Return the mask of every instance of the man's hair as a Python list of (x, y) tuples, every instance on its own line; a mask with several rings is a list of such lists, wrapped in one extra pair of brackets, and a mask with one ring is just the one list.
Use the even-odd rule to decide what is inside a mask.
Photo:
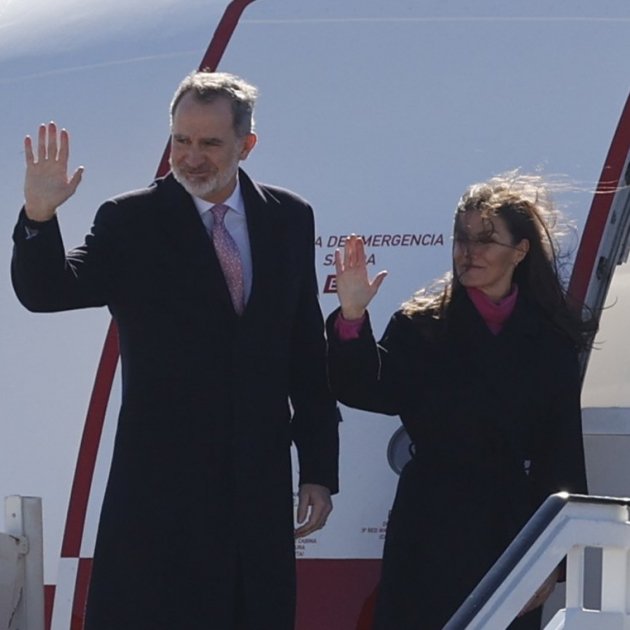
[(170, 123), (172, 128), (175, 111), (183, 96), (190, 92), (199, 103), (211, 103), (220, 98), (226, 98), (230, 103), (233, 115), (233, 128), (238, 137), (242, 137), (254, 131), (254, 123), (253, 112), (258, 92), (257, 88), (239, 77), (232, 74), (219, 72), (195, 71), (184, 78), (176, 90), (170, 105)]

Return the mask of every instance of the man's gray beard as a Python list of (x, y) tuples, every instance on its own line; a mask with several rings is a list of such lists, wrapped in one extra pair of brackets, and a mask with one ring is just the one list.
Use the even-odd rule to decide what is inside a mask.
[(205, 196), (213, 194), (219, 187), (219, 182), (216, 176), (211, 178), (200, 184), (193, 183), (186, 179), (185, 176), (180, 173), (175, 169), (171, 168), (174, 177), (190, 195), (203, 199)]

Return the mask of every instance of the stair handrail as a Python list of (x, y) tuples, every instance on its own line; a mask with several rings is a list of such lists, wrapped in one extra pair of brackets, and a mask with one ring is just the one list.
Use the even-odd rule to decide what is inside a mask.
[[(567, 560), (566, 608), (577, 614), (584, 612), (584, 548), (589, 547), (600, 547), (604, 548), (602, 582), (602, 608), (599, 612), (623, 615), (630, 592), (630, 563), (620, 563), (615, 550), (630, 550), (630, 524), (628, 516), (630, 498), (608, 497), (560, 493), (549, 496), (448, 622), (443, 630), (486, 630), (490, 628), (505, 628), (526, 604), (546, 578), (566, 556)], [(626, 572), (621, 591), (615, 579), (607, 579), (607, 568)], [(606, 592), (609, 582), (612, 593), (607, 596)]]

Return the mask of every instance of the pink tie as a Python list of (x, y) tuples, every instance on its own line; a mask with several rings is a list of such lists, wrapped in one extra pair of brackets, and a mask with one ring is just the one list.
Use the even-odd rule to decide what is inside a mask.
[(234, 308), (238, 315), (242, 315), (244, 308), (244, 286), (242, 264), (239, 251), (237, 246), (224, 224), (224, 217), (229, 207), (222, 204), (217, 204), (210, 209), (214, 216), (214, 223), (211, 232), (211, 236), (215, 250), (226, 280)]

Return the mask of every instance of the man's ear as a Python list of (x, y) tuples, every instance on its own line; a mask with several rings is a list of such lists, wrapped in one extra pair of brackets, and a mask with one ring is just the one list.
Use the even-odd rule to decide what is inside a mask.
[(243, 139), (243, 146), (239, 155), (239, 160), (245, 160), (248, 156), (251, 151), (257, 143), (257, 137), (255, 133), (249, 132)]

